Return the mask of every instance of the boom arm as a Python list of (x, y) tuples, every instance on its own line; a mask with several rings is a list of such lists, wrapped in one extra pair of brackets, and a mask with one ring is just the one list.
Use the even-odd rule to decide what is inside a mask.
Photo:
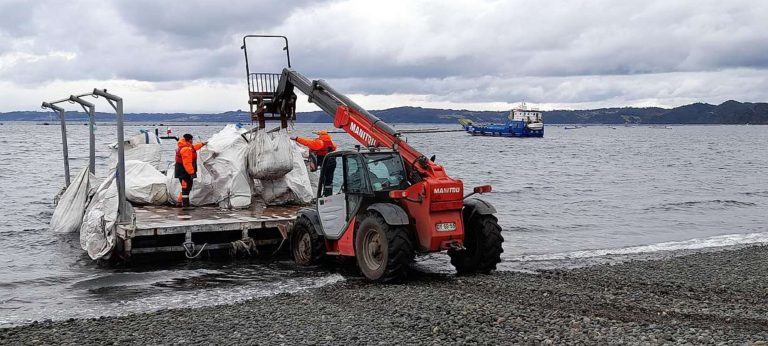
[(311, 81), (293, 69), (285, 68), (282, 73), (275, 96), (275, 101), (279, 104), (281, 100), (287, 100), (294, 96), (293, 88), (297, 88), (309, 97), (309, 101), (317, 105), (325, 112), (334, 118), (334, 126), (345, 131), (365, 146), (374, 147), (390, 148), (398, 152), (411, 168), (417, 171), (422, 177), (447, 178), (442, 166), (435, 164), (400, 138), (400, 133), (374, 115), (370, 113), (342, 94), (336, 91), (323, 80)]

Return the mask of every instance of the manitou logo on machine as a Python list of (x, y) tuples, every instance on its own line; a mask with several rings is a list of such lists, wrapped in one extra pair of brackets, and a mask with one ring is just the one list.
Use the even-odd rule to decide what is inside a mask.
[(354, 122), (351, 122), (350, 129), (352, 132), (359, 136), (362, 140), (368, 144), (368, 146), (373, 147), (377, 146), (376, 144), (376, 140), (370, 135), (361, 128)]
[(460, 193), (461, 191), (462, 190), (458, 187), (444, 187), (440, 188), (435, 188), (432, 193), (439, 194), (456, 193)]

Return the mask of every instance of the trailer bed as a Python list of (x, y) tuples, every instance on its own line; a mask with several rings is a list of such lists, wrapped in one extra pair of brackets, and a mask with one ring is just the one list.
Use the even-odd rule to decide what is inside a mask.
[(287, 238), (289, 230), (296, 219), (299, 206), (267, 206), (256, 204), (249, 209), (235, 210), (228, 210), (210, 206), (198, 207), (186, 210), (170, 206), (134, 206), (135, 218), (133, 230), (120, 235), (117, 249), (121, 257), (128, 258), (136, 255), (175, 252), (186, 253), (188, 257), (194, 257), (205, 250), (228, 249), (248, 251), (259, 246), (271, 244), (281, 244)]

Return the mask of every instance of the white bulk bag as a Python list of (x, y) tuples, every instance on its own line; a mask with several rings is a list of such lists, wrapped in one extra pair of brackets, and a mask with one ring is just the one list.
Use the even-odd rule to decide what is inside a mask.
[[(116, 239), (115, 230), (119, 203), (117, 185), (114, 181), (114, 174), (101, 184), (94, 195), (87, 208), (80, 231), (80, 240), (81, 248), (87, 252), (90, 257), (95, 260), (103, 257), (111, 252), (114, 247)], [(133, 210), (130, 204), (126, 203), (126, 213), (132, 214)]]
[(75, 232), (80, 229), (87, 204), (89, 194), (90, 176), (87, 165), (70, 184), (60, 198), (50, 221), (50, 227), (52, 231), (59, 233), (66, 233)]
[[(128, 139), (124, 143), (124, 159), (126, 162), (130, 160), (136, 160), (146, 162), (150, 164), (157, 169), (161, 169), (162, 159), (161, 153), (162, 149), (160, 139), (153, 133), (142, 129), (141, 133)], [(117, 159), (117, 142), (109, 146), (111, 150), (109, 167), (111, 172), (116, 171)]]
[[(217, 203), (217, 194), (214, 188), (210, 174), (198, 157), (197, 172), (196, 171), (197, 178), (194, 179), (192, 189), (190, 193), (190, 204), (196, 206), (208, 205)], [(177, 204), (177, 198), (181, 191), (180, 181), (175, 176), (175, 169), (169, 168), (166, 175), (166, 184), (168, 192), (168, 201), (172, 204)]]
[(252, 200), (252, 190), (253, 192), (252, 179), (247, 175), (247, 170), (243, 168), (239, 173), (232, 177), (227, 186), (220, 194), (219, 207), (230, 209), (241, 209), (250, 207)]
[(247, 173), (245, 161), (248, 144), (242, 135), (247, 132), (241, 125), (230, 124), (210, 138), (207, 145), (198, 152), (198, 160), (210, 173), (213, 188), (216, 193), (215, 201), (221, 208), (246, 208), (250, 206), (252, 189)]
[(131, 202), (141, 204), (161, 205), (168, 203), (168, 190), (166, 184), (166, 176), (156, 169), (150, 164), (145, 162), (134, 160), (125, 161), (126, 171), (126, 198)]
[(313, 193), (307, 167), (300, 149), (296, 143), (291, 143), (292, 149), (292, 170), (282, 178), (270, 180), (261, 180), (263, 190), (262, 194), (266, 205), (279, 205), (292, 203), (295, 204), (306, 204), (311, 202), (313, 198)]
[(288, 133), (286, 129), (280, 129), (279, 131), (271, 132), (260, 130), (253, 135), (248, 147), (247, 157), (248, 171), (251, 177), (255, 179), (277, 179), (282, 177), (293, 169), (291, 150), (292, 151), (291, 141)]

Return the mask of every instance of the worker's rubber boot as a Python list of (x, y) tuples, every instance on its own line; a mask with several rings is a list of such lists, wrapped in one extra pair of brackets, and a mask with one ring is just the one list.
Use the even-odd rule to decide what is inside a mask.
[(187, 210), (192, 209), (191, 207), (190, 200), (188, 196), (182, 198), (182, 209)]

